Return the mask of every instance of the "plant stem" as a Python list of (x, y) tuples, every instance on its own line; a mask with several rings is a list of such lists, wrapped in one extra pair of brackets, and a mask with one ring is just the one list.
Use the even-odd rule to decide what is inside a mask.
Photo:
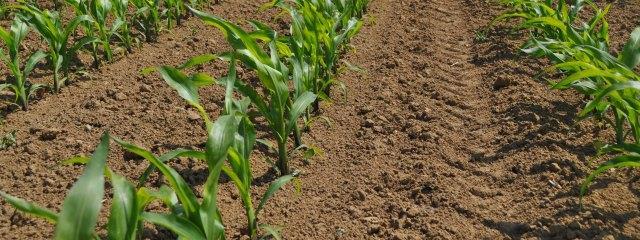
[(617, 110), (614, 110), (615, 126), (614, 126), (616, 134), (616, 143), (619, 144), (624, 144), (624, 128), (623, 123), (624, 125), (624, 120), (622, 116), (621, 117)]
[(251, 199), (250, 194), (246, 193), (244, 198), (245, 198), (244, 202), (245, 206), (244, 205), (248, 223), (248, 228), (250, 239), (254, 239), (257, 235), (257, 224), (255, 212)]
[(93, 67), (97, 69), (100, 65), (100, 61), (98, 57), (97, 50), (97, 45), (94, 43), (92, 43), (92, 55), (94, 60)]
[(59, 93), (60, 86), (59, 75), (58, 71), (54, 71), (54, 93)]
[(28, 102), (27, 95), (25, 89), (25, 79), (22, 79), (22, 80), (18, 82), (19, 88), (18, 92), (19, 96), (18, 101), (19, 101), (19, 105), (22, 107), (23, 111), (27, 111), (28, 109)]
[[(108, 41), (104, 41), (103, 44), (103, 49), (105, 52), (105, 57), (108, 63), (109, 62), (112, 60), (112, 52)], [(105, 38), (106, 40), (106, 37)]]
[(294, 123), (294, 140), (295, 148), (300, 147), (302, 145), (301, 132), (301, 131), (298, 125)]
[(281, 175), (282, 176), (289, 174), (289, 169), (287, 156), (286, 141), (286, 136), (283, 136), (283, 139), (279, 139), (278, 142), (278, 151), (279, 157), (277, 165)]

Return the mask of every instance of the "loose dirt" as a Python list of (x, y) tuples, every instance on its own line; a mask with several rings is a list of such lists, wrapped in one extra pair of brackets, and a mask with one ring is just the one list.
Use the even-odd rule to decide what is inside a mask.
[[(323, 155), (307, 162), (295, 160), (293, 166), (302, 171), (300, 193), (290, 186), (275, 195), (260, 216), (260, 222), (281, 227), (285, 239), (518, 239), (522, 238), (593, 239), (640, 239), (640, 189), (637, 172), (620, 170), (606, 174), (594, 185), (581, 211), (578, 202), (578, 186), (587, 173), (602, 159), (594, 159), (593, 141), (611, 139), (611, 134), (592, 121), (576, 122), (575, 115), (584, 102), (575, 92), (552, 91), (539, 75), (547, 62), (528, 58), (517, 51), (524, 36), (510, 32), (510, 24), (498, 26), (481, 39), (479, 32), (503, 9), (491, 1), (373, 0), (362, 31), (352, 42), (353, 48), (345, 57), (345, 61), (365, 71), (344, 71), (339, 78), (348, 88), (345, 96), (336, 89), (333, 103), (323, 105), (322, 115), (330, 119), (330, 125), (318, 120), (304, 136), (306, 142), (323, 150)], [(157, 75), (141, 76), (139, 72), (145, 67), (166, 64), (176, 65), (197, 54), (224, 51), (227, 47), (219, 32), (191, 18), (182, 26), (161, 36), (158, 43), (144, 45), (141, 49), (78, 80), (58, 95), (47, 96), (33, 104), (29, 112), (8, 112), (0, 134), (16, 130), (18, 143), (10, 149), (0, 151), (0, 189), (58, 210), (67, 191), (82, 171), (82, 166), (61, 166), (60, 161), (79, 154), (89, 155), (103, 131), (161, 153), (177, 147), (199, 147), (204, 138), (201, 122), (179, 97)], [(51, 239), (53, 227), (46, 222), (19, 214), (6, 204), (0, 210), (0, 239)], [(615, 48), (625, 41), (632, 29), (640, 24), (640, 1), (620, 1), (615, 3), (609, 16)], [(259, 2), (229, 0), (208, 10), (235, 21), (259, 19), (282, 29), (282, 21), (272, 19), (276, 12), (258, 13)], [(223, 183), (220, 200), (230, 239), (242, 238), (244, 220), (238, 197), (231, 183)], [(134, 180), (148, 164), (113, 145), (108, 166)], [(172, 164), (200, 191), (206, 176), (206, 166), (182, 158)], [(259, 151), (255, 158), (256, 197), (273, 177), (264, 159), (275, 157), (267, 151)], [(200, 91), (212, 116), (217, 116), (223, 99), (223, 88), (215, 86)], [(172, 239), (171, 235), (163, 230), (146, 225), (145, 237), (151, 239)], [(227, 70), (223, 64), (215, 64), (202, 69), (221, 77)]]

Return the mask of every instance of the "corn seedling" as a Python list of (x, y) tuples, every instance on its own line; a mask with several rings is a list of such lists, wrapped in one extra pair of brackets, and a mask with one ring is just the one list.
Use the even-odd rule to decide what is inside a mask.
[(160, 21), (161, 21), (160, 0), (130, 0), (135, 7), (135, 13), (133, 14), (132, 21), (135, 25), (143, 34), (146, 41), (149, 42), (155, 41), (161, 30)]
[(319, 97), (314, 101), (314, 111), (319, 111), (319, 100), (330, 100), (331, 86), (337, 83), (335, 76), (337, 74), (339, 57), (345, 45), (359, 30), (362, 23), (355, 15), (362, 10), (356, 10), (356, 1), (320, 1), (298, 0), (294, 1), (292, 6), (281, 0), (277, 0), (262, 7), (264, 8), (274, 6), (278, 7), (288, 12), (292, 20), (290, 32), (291, 36), (288, 41), (294, 56), (290, 59), (294, 73), (294, 83), (298, 92), (311, 91)]
[[(549, 53), (542, 50), (539, 45), (553, 46), (558, 44), (565, 45), (570, 49), (575, 46), (591, 46), (599, 49), (603, 51), (608, 51), (609, 42), (608, 31), (609, 26), (605, 17), (611, 5), (607, 6), (604, 10), (599, 8), (592, 1), (576, 1), (574, 5), (568, 5), (565, 0), (558, 1), (557, 6), (550, 0), (541, 1), (533, 0), (505, 0), (505, 4), (512, 6), (513, 10), (499, 16), (492, 23), (504, 20), (518, 18), (522, 19), (522, 23), (517, 27), (520, 29), (529, 29), (531, 32), (531, 38), (522, 47), (523, 51), (529, 54), (539, 57), (547, 55)], [(585, 6), (589, 6), (593, 10), (592, 17), (586, 22), (579, 22), (580, 15)], [(568, 56), (562, 52), (557, 52), (551, 58), (551, 60), (560, 61)]]
[(108, 137), (103, 136), (101, 143), (94, 153), (86, 168), (84, 173), (74, 185), (65, 199), (60, 213), (34, 205), (23, 200), (9, 195), (4, 192), (0, 193), (5, 200), (19, 210), (48, 220), (56, 224), (55, 239), (93, 239), (95, 235), (94, 231), (104, 192), (104, 174), (103, 176), (108, 148)]
[(162, 13), (163, 16), (165, 16), (167, 23), (167, 29), (171, 29), (173, 25), (172, 24), (174, 21), (177, 26), (181, 25), (181, 23), (182, 17), (186, 9), (183, 0), (165, 0), (164, 3), (165, 9)]
[[(91, 17), (87, 15), (81, 15), (74, 18), (66, 25), (63, 24), (58, 13), (45, 10), (43, 11), (30, 5), (16, 7), (23, 11), (18, 16), (35, 28), (42, 38), (45, 39), (49, 46), (48, 53), (49, 62), (53, 71), (53, 91), (57, 93), (66, 81), (68, 77), (70, 61), (77, 51), (84, 45), (94, 43), (100, 40), (90, 36), (83, 37), (69, 46), (69, 38), (75, 31), (79, 24), (92, 21)], [(60, 75), (62, 71), (63, 76)]]
[[(105, 58), (108, 62), (112, 60), (112, 52), (110, 44), (111, 39), (119, 30), (125, 22), (118, 17), (109, 28), (107, 20), (112, 11), (113, 5), (111, 0), (67, 0), (68, 3), (73, 6), (76, 15), (86, 15), (91, 16), (92, 21), (87, 21), (82, 24), (85, 35), (97, 37), (100, 41)], [(97, 57), (97, 48), (96, 43), (92, 43), (92, 51), (94, 59), (94, 65), (99, 66), (99, 61)]]
[(149, 161), (163, 174), (169, 183), (171, 191), (177, 196), (178, 201), (173, 201), (169, 198), (162, 202), (173, 211), (163, 214), (146, 212), (141, 215), (145, 220), (164, 227), (186, 239), (224, 239), (224, 228), (221, 214), (217, 204), (218, 181), (229, 150), (236, 138), (237, 126), (237, 117), (229, 115), (221, 116), (215, 123), (207, 122), (208, 134), (205, 153), (198, 156), (192, 155), (206, 161), (209, 169), (209, 175), (204, 187), (203, 199), (200, 203), (189, 186), (179, 174), (151, 153), (134, 145), (119, 140), (115, 140), (127, 150), (143, 157)]
[[(73, 9), (76, 16), (86, 15), (87, 16), (91, 16), (90, 5), (90, 0), (65, 0)], [(85, 36), (96, 37), (96, 33), (95, 26), (93, 21), (83, 21), (79, 26), (83, 32)], [(93, 65), (96, 69), (99, 66), (100, 62), (98, 55), (98, 44), (98, 42), (91, 43), (91, 49), (93, 60)]]
[[(640, 110), (640, 76), (634, 70), (640, 62), (640, 28), (635, 29), (621, 53), (616, 57), (609, 53), (608, 23), (604, 18), (610, 6), (600, 10), (592, 1), (575, 1), (573, 6), (562, 0), (554, 5), (554, 1), (517, 0), (504, 1), (514, 10), (500, 16), (496, 20), (519, 18), (524, 19), (518, 28), (530, 30), (530, 38), (523, 46), (524, 52), (537, 57), (546, 57), (554, 63), (554, 68), (565, 75), (561, 81), (552, 83), (553, 89), (574, 89), (591, 98), (578, 115), (581, 119), (592, 116), (603, 119), (614, 128), (616, 135), (616, 144), (598, 149), (601, 154), (617, 154), (619, 155), (602, 164), (588, 176), (581, 188), (580, 194), (581, 200), (588, 187), (598, 175), (609, 169), (640, 166), (640, 120), (638, 114)], [(593, 11), (588, 22), (579, 22), (581, 9), (589, 5)], [(625, 143), (629, 135), (636, 141), (632, 144)], [(612, 120), (607, 116), (613, 116)]]
[(288, 158), (287, 144), (289, 135), (297, 128), (297, 121), (304, 112), (316, 99), (316, 95), (308, 91), (302, 93), (297, 96), (290, 90), (287, 84), (290, 76), (289, 70), (284, 62), (280, 59), (277, 44), (277, 33), (264, 25), (254, 22), (253, 25), (263, 33), (260, 37), (268, 42), (269, 52), (265, 52), (259, 44), (257, 39), (234, 24), (209, 14), (190, 8), (192, 12), (206, 23), (216, 27), (223, 32), (228, 42), (235, 50), (231, 53), (233, 62), (237, 59), (250, 69), (256, 72), (263, 88), (266, 92), (265, 96), (259, 94), (255, 89), (240, 81), (235, 82), (236, 90), (249, 98), (260, 113), (265, 118), (272, 133), (277, 142), (279, 158), (277, 164), (278, 169), (283, 176), (290, 173)]
[(128, 52), (132, 51), (133, 40), (128, 15), (129, 0), (113, 0), (113, 8), (114, 14), (116, 18), (116, 21), (121, 22), (121, 26), (119, 31), (113, 34), (118, 37), (122, 43), (123, 47), (125, 47)]
[(0, 191), (0, 196), (18, 210), (47, 220), (55, 224), (55, 239), (68, 240), (100, 239), (95, 230), (104, 195), (104, 180), (105, 173), (110, 177), (113, 188), (113, 200), (107, 227), (108, 239), (120, 239), (131, 240), (136, 239), (141, 224), (140, 217), (140, 212), (152, 199), (152, 193), (146, 188), (136, 192), (133, 186), (125, 178), (114, 173), (106, 167), (106, 161), (109, 148), (109, 135), (105, 132), (91, 159), (85, 159), (86, 167), (83, 174), (73, 186), (64, 201), (60, 212), (58, 213)]
[(29, 75), (39, 61), (46, 57), (45, 53), (38, 51), (30, 55), (23, 67), (20, 57), (20, 49), (22, 40), (25, 38), (29, 30), (28, 26), (19, 18), (15, 18), (8, 33), (4, 28), (0, 28), (0, 38), (4, 41), (5, 45), (8, 49), (8, 56), (4, 51), (0, 51), (0, 57), (4, 62), (10, 71), (11, 75), (8, 79), (10, 83), (0, 84), (0, 90), (7, 88), (13, 91), (15, 95), (15, 102), (17, 102), (23, 110), (27, 110), (29, 98), (33, 93), (45, 85), (39, 84), (31, 84), (28, 80)]
[(112, 11), (113, 3), (112, 5), (112, 0), (92, 0), (90, 6), (91, 15), (94, 21), (95, 28), (98, 33), (98, 38), (100, 39), (106, 60), (111, 62), (112, 58), (112, 51), (110, 45), (111, 38), (117, 33), (124, 23), (120, 18), (116, 18), (116, 19), (111, 26), (108, 26), (108, 18)]
[(222, 170), (234, 183), (243, 202), (247, 223), (249, 235), (251, 239), (256, 239), (259, 228), (263, 228), (267, 232), (273, 235), (278, 234), (266, 225), (258, 225), (257, 217), (267, 200), (279, 189), (285, 184), (294, 178), (294, 174), (282, 176), (273, 182), (260, 200), (259, 207), (255, 208), (252, 202), (251, 187), (253, 180), (251, 169), (250, 156), (256, 142), (256, 132), (254, 127), (248, 116), (248, 108), (251, 103), (250, 99), (237, 100), (233, 99), (233, 93), (235, 88), (236, 76), (236, 69), (235, 62), (232, 58), (230, 62), (229, 75), (224, 79), (226, 88), (224, 113), (238, 117), (238, 130), (228, 156), (229, 166), (223, 166)]
[[(270, 234), (276, 234), (271, 228), (265, 225), (258, 225), (257, 216), (269, 198), (285, 184), (293, 179), (295, 175), (286, 175), (273, 182), (261, 198), (257, 208), (252, 204), (251, 187), (252, 181), (250, 156), (256, 141), (256, 134), (255, 129), (247, 114), (251, 101), (247, 99), (237, 100), (233, 99), (233, 93), (235, 89), (236, 78), (235, 61), (231, 60), (228, 76), (220, 80), (226, 86), (224, 114), (222, 118), (233, 118), (234, 132), (227, 147), (226, 159), (228, 159), (228, 165), (219, 165), (210, 163), (210, 158), (206, 157), (207, 153), (203, 155), (191, 154), (195, 158), (208, 161), (210, 171), (224, 172), (233, 182), (240, 194), (245, 210), (249, 236), (253, 239), (257, 238), (259, 228)], [(213, 79), (200, 72), (189, 77), (176, 68), (165, 66), (158, 69), (164, 80), (172, 87), (193, 107), (197, 109), (205, 123), (206, 129), (221, 129), (210, 124), (208, 115), (199, 101), (197, 89), (203, 85), (199, 79)], [(215, 59), (213, 55), (196, 56), (178, 68), (182, 69), (195, 66)], [(219, 152), (224, 149), (218, 148)], [(159, 157), (163, 160), (168, 158)]]
[(583, 182), (580, 189), (580, 205), (582, 205), (582, 200), (588, 189), (588, 188), (598, 176), (610, 169), (627, 168), (640, 168), (640, 144), (619, 144), (617, 145), (606, 146), (601, 149), (599, 154), (612, 153), (618, 154), (619, 155), (606, 162), (600, 165), (592, 172), (587, 177)]

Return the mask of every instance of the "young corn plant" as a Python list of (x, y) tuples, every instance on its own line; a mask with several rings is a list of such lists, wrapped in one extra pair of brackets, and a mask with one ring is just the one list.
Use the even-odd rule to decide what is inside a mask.
[[(545, 56), (555, 63), (555, 68), (568, 76), (561, 81), (553, 84), (553, 89), (562, 89), (573, 88), (584, 94), (595, 98), (581, 112), (579, 116), (583, 118), (592, 115), (605, 120), (613, 126), (616, 131), (616, 142), (621, 145), (626, 139), (625, 125), (629, 125), (637, 142), (640, 132), (634, 104), (628, 104), (635, 102), (632, 98), (636, 90), (630, 90), (630, 80), (637, 81), (638, 77), (635, 72), (608, 52), (609, 45), (608, 24), (603, 16), (608, 12), (609, 6), (604, 10), (600, 9), (590, 1), (578, 1), (572, 6), (561, 0), (555, 7), (551, 1), (544, 2), (530, 1), (508, 1), (515, 9), (508, 13), (502, 15), (496, 19), (524, 18), (520, 28), (532, 30), (531, 38), (523, 47), (524, 52), (537, 57)], [(581, 12), (585, 5), (591, 6), (594, 13), (590, 20), (585, 23), (577, 22)], [(613, 114), (613, 120), (608, 120), (606, 114), (610, 109)]]
[(320, 1), (298, 0), (293, 2), (293, 7), (281, 0), (277, 0), (263, 7), (273, 6), (278, 7), (288, 12), (292, 20), (288, 44), (291, 48), (293, 55), (290, 59), (294, 73), (294, 83), (300, 93), (307, 89), (319, 97), (314, 101), (314, 111), (319, 111), (319, 100), (329, 100), (331, 87), (337, 83), (336, 76), (340, 55), (344, 49), (344, 45), (360, 30), (362, 22), (351, 15), (355, 10), (355, 2), (351, 1), (335, 3), (330, 1)]
[[(502, 15), (498, 19), (520, 18), (525, 19), (520, 28), (531, 30), (531, 36), (523, 48), (524, 52), (537, 57), (547, 56), (554, 64), (554, 68), (566, 75), (560, 82), (552, 83), (553, 89), (574, 89), (592, 98), (578, 115), (581, 119), (591, 116), (606, 120), (614, 129), (616, 134), (616, 143), (598, 148), (598, 155), (613, 154), (618, 155), (597, 167), (584, 181), (580, 190), (580, 201), (582, 206), (582, 199), (591, 183), (601, 174), (610, 169), (632, 167), (640, 167), (640, 120), (638, 114), (640, 110), (640, 75), (633, 70), (640, 64), (640, 27), (634, 30), (624, 48), (616, 58), (609, 51), (608, 24), (604, 18), (610, 6), (602, 10), (590, 1), (575, 1), (572, 6), (561, 0), (554, 6), (553, 1), (509, 0), (508, 2), (515, 10)], [(579, 12), (583, 7), (587, 3), (595, 12), (587, 23), (579, 23)], [(634, 143), (627, 143), (628, 135), (634, 139)]]
[(300, 117), (316, 99), (316, 95), (308, 90), (296, 96), (295, 92), (290, 90), (288, 86), (290, 74), (285, 62), (280, 58), (277, 43), (277, 33), (263, 25), (254, 22), (254, 26), (259, 27), (261, 39), (268, 41), (268, 53), (258, 43), (258, 39), (234, 24), (209, 14), (190, 8), (193, 13), (207, 24), (214, 26), (223, 32), (229, 44), (233, 47), (234, 51), (230, 53), (232, 61), (238, 60), (246, 67), (256, 72), (262, 87), (266, 93), (262, 95), (252, 87), (240, 81), (236, 81), (234, 85), (237, 91), (249, 98), (267, 122), (271, 132), (277, 143), (279, 157), (276, 165), (282, 176), (290, 174), (287, 144), (290, 135), (298, 126), (297, 122)]
[[(65, 0), (73, 9), (76, 16), (86, 15), (87, 16), (91, 16), (91, 12), (90, 1), (92, 0)], [(95, 25), (92, 18), (92, 21), (85, 21), (79, 24), (79, 27), (82, 31), (85, 36), (96, 37)], [(98, 43), (94, 41), (91, 45), (91, 49), (93, 60), (93, 67), (98, 69), (100, 62), (98, 55)]]
[(112, 38), (119, 30), (123, 26), (124, 22), (120, 18), (116, 18), (111, 26), (108, 25), (108, 20), (109, 16), (112, 12), (113, 5), (111, 0), (91, 0), (90, 10), (98, 37), (100, 40), (106, 61), (110, 62), (113, 58), (113, 55), (110, 44)]
[[(609, 38), (608, 33), (609, 25), (604, 16), (609, 12), (610, 4), (604, 9), (600, 9), (596, 4), (588, 0), (582, 1), (576, 1), (573, 6), (562, 0), (555, 4), (554, 1), (547, 0), (543, 1), (531, 0), (504, 0), (503, 2), (514, 9), (497, 17), (491, 24), (493, 26), (494, 22), (517, 18), (522, 19), (522, 23), (516, 28), (530, 30), (531, 34), (531, 38), (521, 47), (525, 53), (538, 57), (547, 56), (556, 63), (563, 61), (563, 59), (570, 57), (571, 53), (566, 53), (562, 51), (552, 52), (553, 56), (549, 56), (550, 51), (544, 51), (544, 47), (554, 48), (557, 50), (563, 50), (570, 49), (576, 46), (588, 46), (593, 47), (605, 52), (609, 52)], [(586, 22), (580, 22), (581, 12), (587, 5), (592, 9), (591, 18)]]
[(137, 191), (125, 178), (114, 173), (106, 167), (106, 161), (109, 148), (109, 134), (105, 133), (95, 151), (90, 159), (82, 159), (87, 162), (84, 172), (70, 190), (62, 205), (61, 212), (57, 213), (52, 210), (38, 206), (25, 200), (0, 191), (0, 197), (18, 210), (37, 217), (45, 219), (55, 224), (55, 231), (54, 238), (58, 240), (75, 240), (100, 239), (95, 230), (103, 199), (104, 191), (105, 173), (111, 181), (113, 189), (113, 198), (107, 225), (107, 234), (109, 239), (135, 240), (141, 231), (141, 219), (142, 210), (159, 194), (144, 188)]
[(170, 29), (174, 27), (173, 22), (177, 26), (181, 25), (182, 18), (186, 10), (185, 7), (185, 3), (181, 0), (165, 0), (164, 3), (165, 10), (163, 10), (161, 15), (166, 17), (167, 25), (167, 29)]
[(133, 39), (131, 31), (129, 15), (129, 0), (113, 0), (113, 12), (116, 19), (115, 21), (120, 22), (121, 26), (118, 32), (113, 34), (121, 41), (123, 47), (130, 53), (132, 50), (133, 43)]
[(0, 84), (0, 91), (7, 88), (11, 90), (15, 95), (15, 101), (24, 111), (28, 110), (29, 97), (35, 92), (45, 86), (41, 84), (32, 84), (28, 81), (28, 77), (32, 70), (35, 68), (36, 64), (46, 57), (46, 54), (40, 51), (36, 51), (29, 56), (23, 67), (20, 55), (20, 50), (22, 41), (26, 36), (29, 30), (28, 26), (19, 18), (15, 18), (11, 26), (10, 31), (6, 31), (5, 29), (0, 27), (0, 36), (8, 50), (8, 55), (3, 51), (5, 50), (0, 51), (0, 57), (8, 68), (11, 74), (8, 78), (8, 83)]
[(224, 239), (224, 228), (221, 215), (217, 203), (218, 184), (222, 165), (235, 132), (235, 118), (230, 116), (222, 116), (215, 123), (207, 122), (207, 141), (204, 154), (209, 170), (209, 175), (205, 184), (202, 203), (200, 202), (191, 188), (175, 169), (171, 168), (149, 151), (119, 139), (113, 139), (127, 151), (139, 155), (147, 160), (162, 173), (169, 185), (166, 189), (170, 190), (170, 196), (175, 194), (177, 201), (170, 198), (164, 198), (163, 202), (171, 211), (167, 213), (144, 212), (140, 215), (144, 220), (166, 228), (177, 234), (181, 239)]
[(161, 4), (160, 0), (131, 0), (132, 3), (136, 10), (132, 17), (132, 21), (138, 29), (142, 33), (144, 37), (146, 42), (152, 42), (156, 40), (161, 30), (161, 25), (160, 27), (161, 19), (161, 9), (160, 11)]
[[(113, 55), (110, 44), (111, 39), (119, 30), (125, 22), (120, 18), (116, 18), (112, 25), (108, 27), (108, 18), (112, 11), (113, 5), (111, 0), (67, 0), (68, 3), (73, 6), (76, 15), (86, 15), (91, 16), (92, 20), (83, 23), (82, 25), (85, 35), (98, 38), (101, 45), (104, 56), (107, 62), (112, 61)], [(94, 64), (97, 68), (100, 62), (97, 56), (97, 43), (92, 43), (92, 51), (94, 59)]]
[[(257, 216), (268, 200), (284, 185), (293, 179), (295, 175), (286, 175), (279, 178), (272, 183), (261, 198), (257, 209), (252, 202), (251, 187), (253, 180), (251, 169), (250, 156), (256, 141), (256, 131), (247, 114), (251, 101), (247, 99), (237, 100), (233, 99), (236, 79), (235, 61), (231, 60), (229, 74), (220, 81), (226, 86), (225, 105), (222, 118), (232, 118), (235, 131), (230, 138), (230, 144), (226, 153), (227, 164), (218, 165), (209, 163), (209, 170), (219, 173), (221, 171), (229, 177), (236, 187), (239, 193), (245, 209), (245, 214), (247, 221), (247, 232), (251, 239), (257, 239), (259, 235), (259, 230), (263, 230), (266, 234), (277, 236), (277, 232), (267, 225), (259, 225)], [(195, 57), (178, 68), (166, 66), (157, 69), (165, 81), (179, 93), (193, 108), (197, 109), (205, 123), (206, 129), (221, 129), (210, 124), (208, 115), (199, 101), (198, 88), (204, 85), (200, 79), (213, 79), (206, 74), (198, 73), (188, 77), (179, 70), (213, 60), (213, 55)], [(205, 154), (191, 154), (192, 158), (209, 161)], [(219, 152), (224, 149), (218, 148)]]
[[(616, 135), (616, 144), (624, 144), (628, 135), (632, 136), (636, 143), (640, 143), (640, 123), (637, 113), (640, 108), (640, 103), (637, 99), (639, 95), (640, 76), (623, 63), (616, 58), (605, 52), (598, 51), (594, 53), (584, 50), (583, 55), (592, 57), (590, 61), (570, 61), (556, 65), (555, 68), (563, 70), (569, 74), (559, 82), (553, 85), (553, 89), (562, 89), (573, 88), (592, 98), (578, 115), (581, 119), (591, 116), (595, 116), (606, 121), (614, 128)], [(607, 112), (612, 112), (613, 119), (609, 120)], [(631, 44), (634, 40), (633, 36), (627, 45)], [(619, 58), (624, 58), (624, 51)], [(640, 27), (636, 32), (636, 34), (640, 33)], [(607, 59), (603, 61), (592, 59)], [(629, 132), (626, 131), (628, 125)], [(599, 64), (591, 64), (594, 62)]]
[(583, 182), (580, 188), (580, 205), (582, 206), (584, 196), (587, 192), (589, 187), (595, 180), (598, 176), (602, 174), (611, 169), (628, 168), (640, 168), (640, 144), (616, 144), (618, 145), (607, 146), (600, 150), (600, 154), (611, 153), (619, 154), (615, 157), (614, 157), (608, 161), (601, 164), (592, 172), (587, 177)]
[(45, 10), (44, 11), (30, 5), (19, 5), (14, 7), (23, 11), (18, 15), (24, 21), (33, 27), (48, 44), (48, 59), (53, 72), (53, 91), (57, 93), (68, 78), (69, 68), (70, 63), (76, 52), (82, 47), (88, 44), (99, 42), (99, 39), (91, 36), (86, 36), (79, 39), (71, 44), (69, 44), (69, 38), (75, 31), (79, 24), (93, 21), (91, 17), (87, 15), (83, 15), (77, 16), (64, 26), (58, 13)]

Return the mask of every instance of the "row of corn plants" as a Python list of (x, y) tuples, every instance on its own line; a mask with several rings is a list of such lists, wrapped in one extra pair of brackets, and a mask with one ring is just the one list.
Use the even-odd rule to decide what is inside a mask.
[[(188, 2), (184, 0), (65, 0), (66, 5), (72, 9), (75, 16), (67, 22), (63, 21), (59, 11), (52, 11), (41, 8), (31, 1), (19, 1), (19, 3), (2, 7), (3, 14), (10, 11), (14, 18), (9, 30), (0, 28), (0, 36), (8, 51), (8, 55), (4, 50), (0, 51), (0, 57), (9, 69), (10, 75), (7, 79), (6, 83), (0, 84), (0, 91), (8, 88), (15, 96), (14, 103), (27, 110), (30, 95), (47, 85), (31, 84), (28, 79), (29, 74), (39, 62), (46, 59), (48, 65), (53, 73), (53, 83), (50, 89), (56, 94), (69, 78), (70, 66), (79, 51), (88, 48), (93, 58), (93, 66), (98, 68), (102, 60), (110, 63), (113, 59), (113, 48), (114, 44), (130, 53), (135, 45), (143, 40), (149, 42), (155, 41), (162, 30), (170, 28), (176, 24), (180, 24), (182, 18), (187, 16), (185, 7), (187, 3), (197, 6), (203, 6), (209, 0), (192, 0)], [(21, 61), (21, 55), (28, 55), (21, 46), (23, 41), (32, 27), (47, 44), (47, 51), (37, 50), (30, 54), (25, 63)], [(164, 29), (161, 21), (167, 21)], [(56, 2), (55, 6), (61, 6), (60, 2)]]
[[(140, 239), (144, 222), (161, 226), (173, 232), (181, 239), (225, 239), (225, 230), (221, 210), (217, 200), (220, 175), (226, 175), (234, 185), (238, 192), (245, 211), (247, 234), (252, 239), (267, 237), (280, 239), (278, 230), (271, 226), (259, 223), (259, 214), (268, 200), (281, 188), (296, 177), (297, 173), (291, 170), (288, 163), (288, 154), (297, 148), (296, 143), (290, 144), (289, 139), (300, 139), (295, 133), (299, 126), (299, 120), (308, 112), (322, 89), (309, 89), (298, 86), (302, 77), (299, 70), (289, 71), (303, 65), (323, 73), (326, 67), (322, 61), (311, 60), (297, 55), (302, 53), (290, 50), (298, 46), (314, 44), (291, 36), (280, 37), (277, 31), (260, 22), (250, 21), (255, 31), (246, 31), (231, 22), (187, 6), (193, 14), (221, 31), (233, 49), (228, 52), (196, 56), (179, 66), (160, 66), (155, 69), (169, 86), (193, 108), (199, 113), (208, 137), (203, 150), (176, 149), (158, 156), (148, 150), (105, 133), (91, 158), (74, 158), (66, 163), (86, 163), (85, 172), (74, 185), (67, 196), (59, 213), (36, 205), (3, 192), (0, 195), (9, 203), (19, 210), (48, 220), (56, 224), (55, 239), (98, 239), (102, 237), (96, 233), (96, 224), (104, 196), (105, 177), (111, 184), (113, 191), (111, 208), (106, 227), (106, 234), (109, 239)], [(252, 178), (251, 155), (258, 140), (251, 110), (255, 109), (265, 120), (273, 138), (278, 144), (278, 161), (274, 166), (281, 175), (273, 181), (259, 199), (252, 195)], [(336, 0), (331, 3), (340, 6), (326, 9), (322, 16), (334, 19), (336, 14), (349, 14), (348, 20), (336, 22), (332, 29), (336, 34), (308, 28), (306, 33), (323, 38), (340, 38), (339, 43), (345, 45), (355, 33), (353, 28), (360, 25), (361, 17), (365, 10), (367, 0)], [(150, 166), (144, 171), (135, 184), (106, 167), (106, 162), (110, 139), (127, 151), (146, 159)], [(180, 156), (207, 163), (209, 173), (200, 198), (178, 172), (167, 164)], [(200, 100), (199, 89), (218, 83), (225, 87), (224, 108), (214, 122)], [(227, 75), (216, 79), (207, 73), (194, 71), (215, 60), (227, 61), (229, 65)], [(248, 80), (237, 78), (237, 67), (242, 67), (255, 72), (260, 81), (258, 86), (252, 85)], [(312, 4), (325, 5), (314, 0), (305, 0), (286, 7), (289, 12), (317, 11), (317, 6), (312, 10), (302, 10)], [(145, 187), (148, 179), (155, 171), (164, 177), (166, 184), (157, 189)], [(148, 212), (145, 207), (154, 202), (159, 202), (167, 208), (166, 212)], [(314, 17), (302, 17), (303, 22), (328, 21)], [(308, 81), (321, 81), (324, 75), (318, 74)], [(333, 46), (336, 55), (346, 46)], [(296, 31), (292, 22), (291, 32)]]
[(501, 21), (511, 19), (520, 19), (521, 21), (517, 28), (528, 32), (529, 39), (521, 46), (522, 51), (534, 57), (545, 57), (554, 65), (546, 72), (558, 72), (564, 76), (558, 81), (551, 81), (552, 89), (572, 89), (588, 97), (589, 100), (578, 114), (579, 119), (595, 118), (615, 130), (615, 139), (612, 143), (598, 147), (598, 155), (611, 154), (614, 158), (599, 165), (586, 179), (582, 185), (580, 193), (581, 200), (588, 187), (598, 175), (611, 168), (640, 167), (640, 100), (640, 75), (636, 70), (640, 62), (640, 28), (635, 29), (622, 50), (616, 55), (610, 50), (609, 27), (606, 17), (611, 5), (601, 8), (590, 0), (572, 1), (572, 5), (564, 0), (554, 1), (550, 0), (504, 0), (503, 3), (509, 6), (511, 10), (497, 17), (495, 21)]

